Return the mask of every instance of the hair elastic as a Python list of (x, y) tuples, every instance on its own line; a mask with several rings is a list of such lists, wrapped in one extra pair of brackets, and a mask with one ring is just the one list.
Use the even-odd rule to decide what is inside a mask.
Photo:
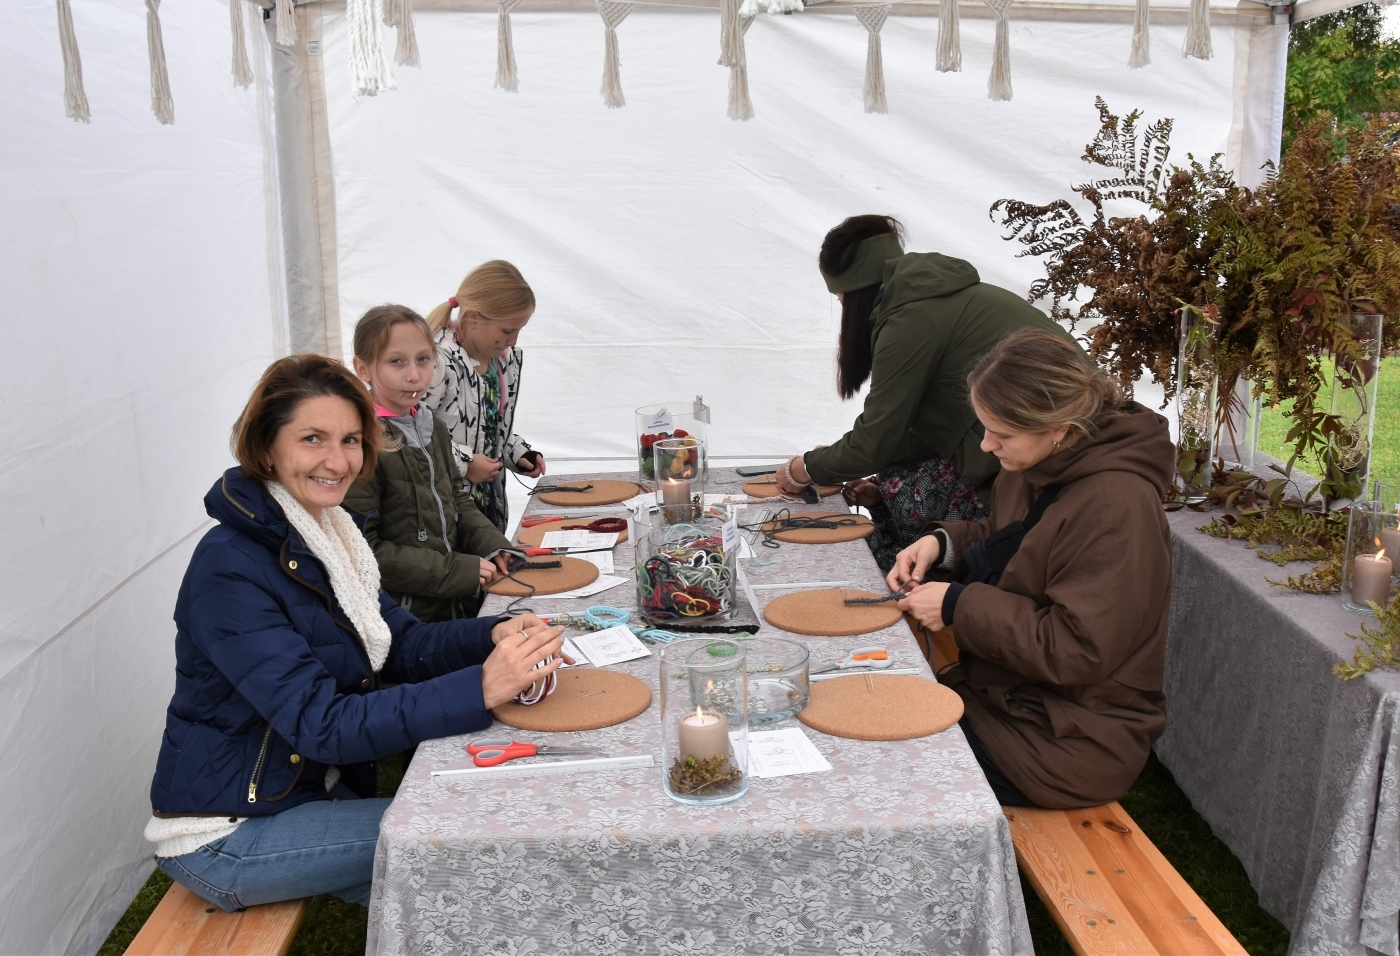
[(449, 297), (448, 302), (450, 308), (455, 309), (459, 307), (458, 301), (455, 296), (451, 296), (453, 297)]

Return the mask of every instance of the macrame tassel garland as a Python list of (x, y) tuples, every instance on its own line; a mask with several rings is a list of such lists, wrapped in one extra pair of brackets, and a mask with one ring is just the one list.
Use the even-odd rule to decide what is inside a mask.
[(294, 0), (275, 0), (276, 42), (283, 46), (293, 46), (297, 41), (298, 35), (294, 11)]
[(866, 113), (888, 113), (887, 107), (880, 32), (892, 8), (892, 3), (858, 5), (854, 9), (856, 17), (865, 27), (868, 33), (867, 52), (864, 87), (864, 109)]
[(514, 50), (510, 11), (518, 4), (520, 0), (497, 0), (498, 13), (497, 30), (498, 47), (497, 52), (497, 67), (495, 87), (512, 92), (518, 92), (518, 70)]
[(231, 65), (233, 80), (236, 86), (243, 88), (250, 86), (253, 81), (253, 75), (249, 64), (245, 36), (243, 0), (229, 0), (231, 34), (232, 38), (232, 58)]
[(1210, 20), (1209, 0), (1191, 0), (1187, 31), (1183, 47), (1183, 56), (1204, 59), (1212, 59), (1213, 53)]
[(412, 9), (410, 0), (384, 0), (384, 23), (396, 30), (397, 38), (395, 53), (395, 63), (402, 66), (420, 67), (420, 58)]
[(630, 13), (633, 5), (631, 0), (596, 0), (599, 13), (605, 24), (605, 58), (601, 92), (604, 102), (608, 108), (618, 108), (626, 105), (620, 78), (620, 60), (616, 28)]
[(74, 30), (70, 0), (57, 0), (56, 5), (61, 52), (64, 65), (64, 94), (65, 114), (68, 118), (85, 123), (90, 122), (91, 114), (83, 83), (81, 60)]
[(740, 17), (751, 18), (762, 12), (776, 15), (801, 12), (806, 8), (802, 0), (744, 0), (739, 9)]
[(350, 67), (352, 95), (374, 96), (381, 91), (395, 89), (395, 83), (383, 47), (380, 24), (383, 18), (382, 0), (347, 0), (346, 15), (349, 38), (348, 63)]
[(961, 72), (959, 0), (940, 0), (936, 63), (936, 69), (941, 72)]
[[(739, 49), (742, 44), (742, 31), (740, 9), (740, 0), (720, 0), (720, 54), (718, 65), (732, 68), (736, 65)], [(749, 21), (753, 18), (750, 14)]]
[(992, 11), (995, 17), (995, 36), (993, 61), (988, 85), (989, 99), (996, 101), (1010, 101), (1013, 95), (1011, 77), (1009, 47), (1009, 28), (1008, 15), (1012, 0), (984, 0), (985, 5)]
[(148, 51), (150, 64), (151, 104), (153, 113), (161, 124), (168, 125), (174, 122), (173, 99), (169, 83), (159, 12), (160, 0), (145, 0), (147, 11), (147, 29)]
[(744, 38), (754, 18), (741, 18), (736, 10), (734, 19), (740, 24), (738, 32), (739, 36), (735, 62), (731, 63), (729, 69), (729, 98), (727, 116), (733, 120), (747, 121), (753, 118), (754, 112), (749, 92)]
[(1149, 65), (1151, 61), (1150, 52), (1150, 15), (1149, 0), (1136, 0), (1136, 5), (1130, 57), (1128, 63), (1129, 68), (1137, 69)]

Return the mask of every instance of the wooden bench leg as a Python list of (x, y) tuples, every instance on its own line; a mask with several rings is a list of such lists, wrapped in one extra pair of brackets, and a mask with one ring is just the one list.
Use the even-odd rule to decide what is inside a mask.
[(171, 886), (126, 951), (129, 956), (285, 956), (305, 915), (309, 899), (296, 900), (253, 907), (239, 913), (227, 913), (207, 902), (177, 882)]

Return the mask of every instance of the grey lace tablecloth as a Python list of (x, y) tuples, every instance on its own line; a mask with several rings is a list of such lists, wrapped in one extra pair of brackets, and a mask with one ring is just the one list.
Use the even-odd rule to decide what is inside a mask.
[(1301, 565), (1282, 571), (1236, 542), (1226, 542), (1197, 532), (1210, 516), (1180, 511), (1169, 517), (1174, 537), (1174, 582), (1167, 665), (1168, 728), (1155, 749), (1198, 811), (1244, 865), (1264, 907), (1291, 929), (1291, 954), (1366, 954), (1368, 948), (1396, 956), (1400, 893), (1400, 675), (1390, 670), (1343, 682), (1330, 670), (1337, 659), (1350, 659), (1354, 645), (1345, 634), (1358, 632), (1363, 619), (1342, 609), (1338, 596), (1307, 595), (1269, 585), (1264, 578), (1281, 578)]
[[(618, 666), (652, 685), (653, 705), (637, 719), (596, 732), (553, 735), (552, 743), (587, 743), (613, 755), (651, 752), (659, 764), (652, 769), (467, 783), (430, 781), (431, 770), (469, 766), (461, 736), (422, 743), (381, 826), (369, 909), (368, 954), (685, 954), (689, 956), (740, 954), (1031, 954), (1031, 945), (1008, 826), (958, 728), (913, 741), (872, 743), (835, 738), (802, 728), (834, 768), (829, 772), (753, 781), (746, 796), (731, 804), (706, 809), (678, 805), (661, 792), (656, 656)], [(822, 547), (789, 544), (759, 552), (748, 574), (753, 584), (844, 580), (883, 592), (880, 575), (863, 541)], [(884, 642), (900, 665), (927, 666), (903, 622), (860, 638), (798, 638), (811, 646), (814, 670), (861, 644)], [(579, 610), (594, 602), (634, 608), (635, 590), (629, 583), (587, 599), (532, 601), (539, 613)], [(620, 576), (630, 576), (631, 544), (614, 552)], [(759, 605), (784, 591), (758, 589)], [(505, 602), (492, 597), (483, 613), (498, 610)], [(503, 728), (519, 739), (537, 736)]]

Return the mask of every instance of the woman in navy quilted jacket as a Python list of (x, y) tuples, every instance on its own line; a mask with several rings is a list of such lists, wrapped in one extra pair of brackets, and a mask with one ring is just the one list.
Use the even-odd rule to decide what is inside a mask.
[(208, 513), (219, 522), (196, 547), (176, 602), (176, 683), (151, 791), (153, 815), (145, 830), (164, 872), (223, 910), (326, 893), (366, 905), (379, 822), (390, 801), (375, 798), (376, 760), (429, 739), (484, 729), (492, 722), (489, 712), (560, 666), (562, 629), (549, 627), (531, 615), (422, 624), (380, 591), (378, 565), (354, 518), (339, 505), (356, 477), (373, 473), (382, 433), (369, 394), (344, 366), (318, 355), (297, 355), (275, 362), (264, 374), (235, 427), (234, 450), (240, 465), (225, 472), (204, 498)]

